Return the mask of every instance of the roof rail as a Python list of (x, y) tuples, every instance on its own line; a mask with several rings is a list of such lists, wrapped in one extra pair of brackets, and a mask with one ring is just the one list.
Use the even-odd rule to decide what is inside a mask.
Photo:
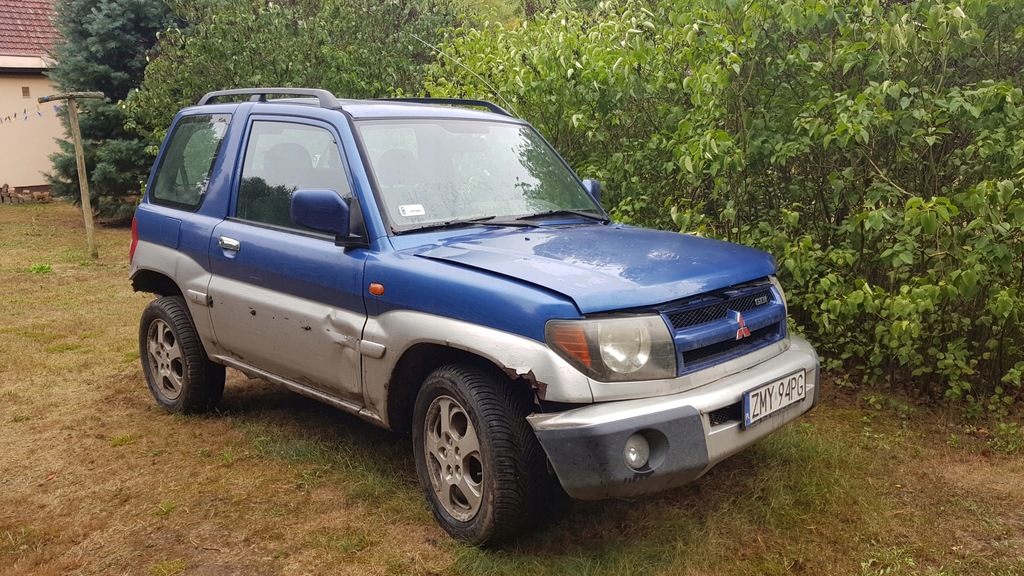
[(500, 114), (505, 116), (514, 117), (511, 113), (494, 103), (489, 101), (472, 99), (448, 98), (392, 98), (387, 100), (391, 101), (430, 104), (437, 104), (459, 106), (473, 106), (482, 107), (494, 113)]
[(244, 88), (213, 91), (206, 94), (197, 102), (200, 106), (209, 104), (221, 97), (236, 96), (250, 96), (250, 101), (257, 102), (267, 102), (267, 95), (284, 96), (312, 96), (317, 98), (321, 108), (340, 108), (340, 103), (330, 91), (322, 89), (301, 88), (273, 87), (271, 88)]

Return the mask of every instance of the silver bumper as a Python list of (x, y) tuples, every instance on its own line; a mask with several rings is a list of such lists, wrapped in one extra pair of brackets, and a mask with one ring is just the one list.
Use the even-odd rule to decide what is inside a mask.
[[(760, 364), (686, 392), (665, 396), (593, 404), (559, 413), (533, 415), (528, 418), (564, 489), (571, 497), (588, 500), (642, 495), (685, 484), (699, 477), (723, 460), (747, 447), (813, 408), (819, 398), (819, 362), (813, 348), (803, 339), (793, 336), (788, 350)], [(743, 427), (741, 405), (744, 392), (799, 371), (806, 371), (807, 398), (748, 428)], [(624, 462), (623, 449), (627, 439), (638, 431), (652, 438), (650, 465), (640, 471), (631, 468)]]

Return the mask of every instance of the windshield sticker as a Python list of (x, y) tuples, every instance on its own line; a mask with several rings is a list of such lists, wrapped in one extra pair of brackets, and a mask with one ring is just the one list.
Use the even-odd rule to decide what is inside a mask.
[(422, 204), (411, 204), (407, 205), (403, 205), (399, 206), (399, 212), (402, 217), (411, 217), (422, 216), (426, 214), (425, 210)]

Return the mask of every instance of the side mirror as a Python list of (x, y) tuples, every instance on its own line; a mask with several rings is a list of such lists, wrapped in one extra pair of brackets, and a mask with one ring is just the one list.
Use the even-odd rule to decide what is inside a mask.
[(582, 182), (583, 186), (590, 196), (600, 205), (601, 199), (601, 186), (599, 181), (592, 179), (584, 179)]
[(366, 247), (366, 243), (360, 236), (352, 236), (350, 232), (351, 220), (351, 210), (348, 202), (332, 190), (322, 189), (300, 189), (293, 193), (291, 200), (291, 216), (293, 221), (300, 226), (336, 235), (336, 245), (348, 247)]

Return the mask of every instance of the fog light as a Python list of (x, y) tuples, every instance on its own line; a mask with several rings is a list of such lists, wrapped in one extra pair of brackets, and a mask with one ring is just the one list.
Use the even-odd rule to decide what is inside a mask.
[(645, 467), (648, 463), (650, 455), (650, 447), (648, 441), (642, 434), (636, 433), (631, 436), (625, 444), (623, 453), (626, 464), (631, 468), (635, 470), (639, 470)]

